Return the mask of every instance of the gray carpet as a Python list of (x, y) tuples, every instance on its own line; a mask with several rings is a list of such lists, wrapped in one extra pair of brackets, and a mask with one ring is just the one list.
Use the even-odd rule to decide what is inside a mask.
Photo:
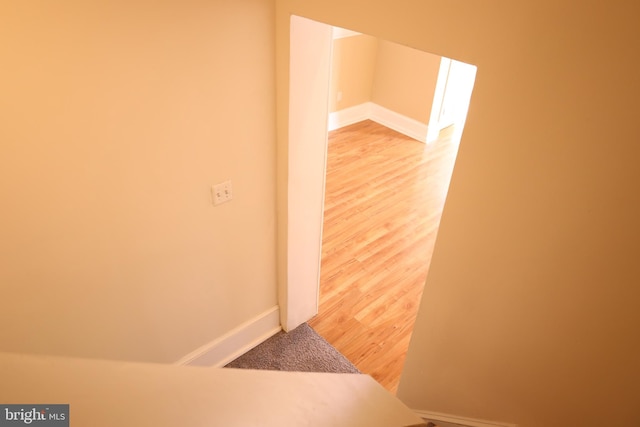
[(275, 335), (256, 347), (225, 366), (232, 368), (255, 369), (306, 372), (359, 373), (358, 369), (308, 325), (305, 323), (288, 333), (282, 331)]

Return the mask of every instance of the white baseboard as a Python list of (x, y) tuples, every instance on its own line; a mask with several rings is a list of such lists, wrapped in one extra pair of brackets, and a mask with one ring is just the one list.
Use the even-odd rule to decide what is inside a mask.
[(393, 111), (372, 102), (370, 119), (374, 121), (398, 132), (422, 142), (426, 142), (428, 131), (428, 125)]
[(238, 326), (224, 335), (197, 349), (175, 362), (176, 365), (208, 366), (215, 367), (221, 367), (258, 345), (281, 330), (279, 315), (279, 307), (275, 306), (259, 315)]
[(414, 410), (415, 413), (422, 418), (429, 421), (449, 423), (469, 427), (518, 427), (514, 424), (482, 420), (481, 420), (458, 416), (433, 412)]
[(367, 102), (358, 105), (340, 110), (329, 114), (328, 130), (331, 131), (365, 120), (370, 119), (372, 102)]
[(426, 142), (428, 133), (428, 125), (388, 109), (372, 102), (367, 102), (358, 105), (334, 112), (329, 115), (329, 122), (328, 129), (330, 131), (368, 119), (422, 142)]

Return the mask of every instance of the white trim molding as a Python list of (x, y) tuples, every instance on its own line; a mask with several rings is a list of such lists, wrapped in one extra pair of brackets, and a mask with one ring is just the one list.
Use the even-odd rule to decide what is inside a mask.
[(361, 33), (343, 28), (334, 26), (332, 30), (333, 39), (339, 39), (360, 35), (363, 33)]
[(423, 411), (417, 410), (413, 410), (417, 415), (426, 420), (436, 422), (450, 423), (467, 427), (517, 427), (516, 424), (507, 423), (491, 421), (475, 419), (464, 417), (434, 412)]
[(218, 367), (222, 367), (266, 340), (281, 330), (279, 307), (275, 306), (242, 324), (220, 337), (202, 346), (175, 362), (176, 365), (207, 366)]
[(331, 131), (365, 120), (370, 119), (371, 115), (371, 102), (368, 102), (340, 110), (329, 114), (329, 119), (328, 130)]
[(372, 120), (396, 131), (422, 142), (426, 142), (426, 137), (428, 133), (428, 125), (414, 119), (405, 116), (374, 103), (372, 103), (370, 116)]
[(334, 112), (329, 115), (329, 123), (328, 127), (329, 131), (335, 130), (367, 119), (371, 120), (421, 142), (426, 142), (428, 133), (428, 125), (417, 120), (408, 117), (388, 109), (372, 102), (367, 102), (358, 105)]

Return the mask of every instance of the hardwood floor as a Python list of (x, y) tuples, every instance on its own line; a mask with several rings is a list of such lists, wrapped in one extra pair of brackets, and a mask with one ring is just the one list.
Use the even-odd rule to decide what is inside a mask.
[(444, 131), (436, 142), (426, 145), (371, 121), (364, 121), (329, 133), (321, 274), (319, 314), (308, 323), (363, 372), (371, 375), (392, 393), (396, 392), (428, 269), (458, 145)]

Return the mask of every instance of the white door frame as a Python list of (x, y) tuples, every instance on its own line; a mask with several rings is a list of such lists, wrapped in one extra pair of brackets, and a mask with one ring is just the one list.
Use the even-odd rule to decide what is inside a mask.
[(279, 295), (282, 328), (288, 331), (307, 321), (318, 313), (318, 304), (326, 166), (328, 111), (332, 40), (332, 26), (294, 15), (290, 19), (290, 60), (288, 144), (287, 235), (286, 290)]
[[(292, 15), (290, 22), (290, 57), (288, 129), (287, 238), (286, 282), (278, 296), (283, 330), (289, 331), (318, 314), (325, 182), (328, 127), (328, 109), (329, 101), (333, 27), (329, 25), (298, 16)], [(428, 129), (427, 142), (435, 141), (442, 127), (441, 113), (447, 94), (448, 81), (454, 60), (442, 56)], [(473, 86), (472, 78), (464, 108), (465, 118)], [(475, 79), (475, 66), (462, 64), (472, 68)]]

